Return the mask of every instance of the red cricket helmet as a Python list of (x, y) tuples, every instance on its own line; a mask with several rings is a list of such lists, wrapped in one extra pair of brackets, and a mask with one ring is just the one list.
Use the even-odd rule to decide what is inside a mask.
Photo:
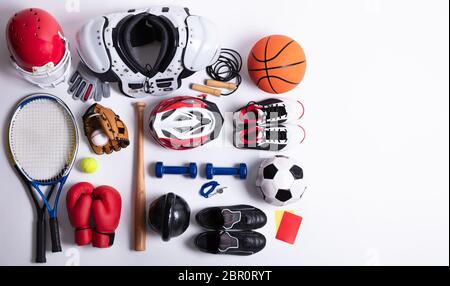
[(71, 62), (71, 58), (68, 43), (59, 24), (53, 16), (44, 10), (36, 8), (29, 8), (16, 13), (9, 19), (6, 29), (6, 36), (12, 62), (18, 71), (26, 80), (43, 88), (49, 87), (53, 87), (65, 80), (69, 72)]

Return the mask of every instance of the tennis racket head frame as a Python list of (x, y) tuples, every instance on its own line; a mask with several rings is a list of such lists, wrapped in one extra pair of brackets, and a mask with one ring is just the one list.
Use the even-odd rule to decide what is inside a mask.
[[(75, 162), (76, 156), (78, 152), (79, 139), (79, 135), (77, 123), (75, 118), (73, 114), (66, 104), (58, 97), (50, 94), (44, 93), (31, 94), (33, 95), (28, 96), (19, 102), (11, 118), (8, 133), (8, 137), (9, 149), (11, 160), (16, 168), (27, 180), (33, 184), (36, 184), (40, 186), (46, 186), (53, 185), (59, 183), (64, 183), (71, 171)], [(23, 107), (37, 99), (42, 99), (54, 101), (64, 109), (70, 117), (72, 121), (74, 128), (74, 133), (75, 139), (72, 153), (73, 153), (72, 157), (70, 161), (63, 169), (59, 175), (52, 179), (46, 180), (36, 180), (28, 175), (26, 171), (21, 167), (20, 163), (16, 160), (15, 155), (12, 149), (12, 126), (15, 118), (17, 114)]]

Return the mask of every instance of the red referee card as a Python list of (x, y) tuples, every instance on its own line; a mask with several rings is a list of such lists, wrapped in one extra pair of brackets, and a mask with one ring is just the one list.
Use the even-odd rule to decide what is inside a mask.
[(294, 244), (300, 227), (302, 221), (302, 217), (299, 216), (288, 212), (284, 212), (280, 225), (277, 232), (276, 239), (286, 242), (290, 244)]

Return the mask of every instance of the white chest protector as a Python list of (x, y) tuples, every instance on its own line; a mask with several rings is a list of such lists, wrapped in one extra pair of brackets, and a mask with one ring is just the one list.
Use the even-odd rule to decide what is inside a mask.
[(164, 95), (180, 88), (182, 79), (187, 77), (198, 71), (202, 70), (216, 62), (220, 53), (220, 46), (218, 34), (213, 23), (203, 17), (190, 15), (188, 9), (179, 7), (172, 7), (157, 6), (146, 9), (133, 10), (123, 13), (115, 13), (93, 19), (84, 25), (77, 35), (78, 47), (78, 52), (84, 64), (103, 82), (118, 82), (120, 88), (123, 93), (131, 97), (143, 97), (149, 94), (154, 95)]

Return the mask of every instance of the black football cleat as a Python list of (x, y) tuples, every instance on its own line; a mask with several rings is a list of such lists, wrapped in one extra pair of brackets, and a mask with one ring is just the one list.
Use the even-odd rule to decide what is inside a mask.
[(196, 214), (196, 220), (203, 228), (214, 230), (251, 230), (263, 227), (267, 222), (267, 218), (264, 212), (252, 206), (246, 205), (235, 205), (237, 206), (219, 207), (213, 207), (204, 209)]
[(230, 232), (224, 231), (212, 231), (210, 232), (205, 232), (198, 235), (195, 240), (195, 244), (201, 251), (213, 254), (223, 254), (245, 256), (254, 254), (262, 250), (266, 244), (266, 240), (265, 236), (257, 232), (251, 231), (234, 231)]

